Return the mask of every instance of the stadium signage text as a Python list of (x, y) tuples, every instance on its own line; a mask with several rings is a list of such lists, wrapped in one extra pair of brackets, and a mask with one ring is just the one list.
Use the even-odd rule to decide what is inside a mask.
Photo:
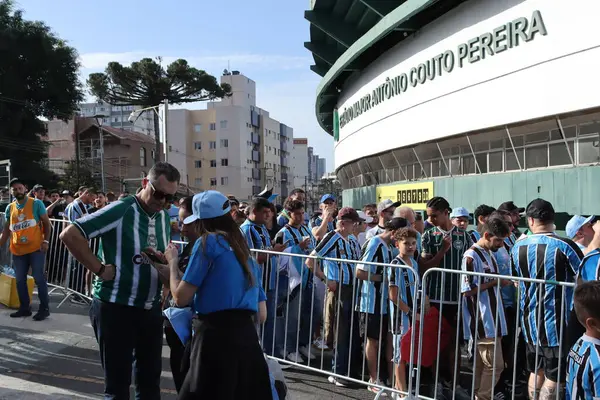
[(524, 42), (532, 41), (538, 35), (547, 36), (547, 31), (540, 11), (535, 10), (530, 19), (521, 17), (498, 27), (491, 31), (473, 38), (465, 43), (459, 44), (455, 50), (447, 50), (395, 77), (388, 77), (370, 93), (366, 94), (349, 107), (342, 110), (339, 116), (339, 127), (342, 128), (348, 123), (359, 116), (387, 100), (404, 93), (411, 87), (416, 87), (445, 74), (449, 74), (456, 68), (462, 68), (468, 64), (472, 64), (510, 49), (517, 47)]

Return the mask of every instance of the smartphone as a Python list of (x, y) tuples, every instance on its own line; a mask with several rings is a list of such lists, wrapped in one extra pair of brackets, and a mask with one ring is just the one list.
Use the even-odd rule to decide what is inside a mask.
[(152, 261), (156, 263), (160, 263), (163, 264), (167, 261), (163, 259), (162, 259), (157, 255), (155, 254), (154, 250), (150, 248), (147, 248), (143, 250), (144, 254)]

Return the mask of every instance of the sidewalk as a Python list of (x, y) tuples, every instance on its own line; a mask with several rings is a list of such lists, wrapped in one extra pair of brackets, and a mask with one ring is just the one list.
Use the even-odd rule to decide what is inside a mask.
[[(88, 307), (71, 304), (68, 300), (59, 310), (55, 308), (62, 296), (54, 294), (52, 300), (51, 316), (47, 321), (35, 322), (31, 318), (13, 319), (8, 316), (12, 311), (0, 305), (0, 400), (32, 400), (101, 399), (103, 390), (103, 376), (95, 340), (87, 313)], [(327, 382), (326, 376), (304, 370), (292, 368), (286, 371), (286, 379), (291, 392), (288, 398), (293, 400), (316, 399), (373, 399), (374, 395), (368, 392), (365, 388), (349, 389), (336, 387)], [(162, 399), (175, 400), (176, 396), (169, 366), (169, 349), (165, 342), (163, 349)], [(36, 310), (38, 304), (34, 304), (32, 309)]]

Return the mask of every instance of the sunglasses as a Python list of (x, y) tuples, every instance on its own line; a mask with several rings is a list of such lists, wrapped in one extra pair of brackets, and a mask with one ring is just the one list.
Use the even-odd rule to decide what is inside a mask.
[(169, 194), (162, 191), (157, 190), (152, 183), (152, 182), (148, 181), (148, 185), (149, 185), (153, 193), (153, 197), (157, 200), (159, 201), (164, 200), (167, 202), (172, 202), (176, 199), (174, 194)]

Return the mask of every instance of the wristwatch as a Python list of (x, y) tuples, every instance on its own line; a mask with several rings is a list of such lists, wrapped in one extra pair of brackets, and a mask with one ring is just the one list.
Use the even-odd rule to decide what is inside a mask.
[(43, 240), (43, 243), (49, 244), (49, 241), (47, 240)]
[(101, 265), (100, 269), (96, 272), (93, 274), (95, 275), (100, 278), (101, 278), (102, 274), (105, 272), (106, 266), (105, 264), (101, 264)]

